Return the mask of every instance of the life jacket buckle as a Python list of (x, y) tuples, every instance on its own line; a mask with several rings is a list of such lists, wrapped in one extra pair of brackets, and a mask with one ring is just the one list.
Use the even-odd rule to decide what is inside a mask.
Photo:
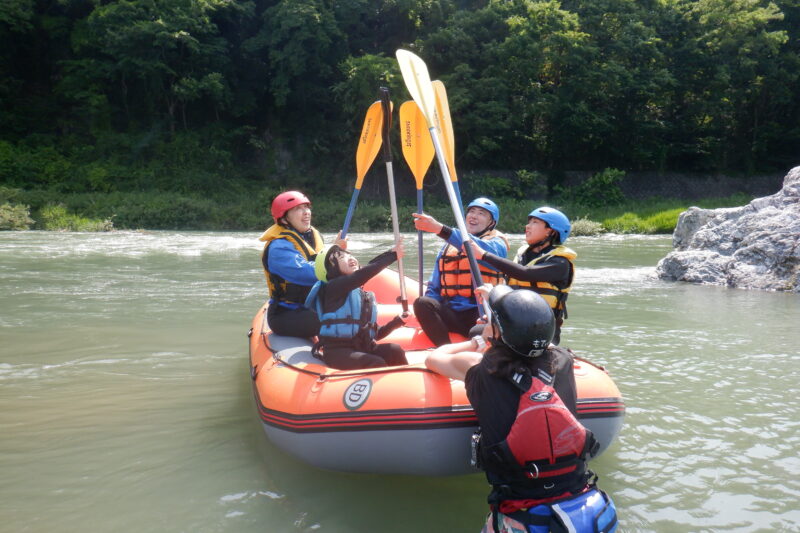
[(538, 479), (540, 473), (538, 467), (535, 463), (532, 463), (528, 466), (532, 466), (534, 468), (535, 472), (534, 472), (529, 469), (527, 472), (529, 478), (534, 479)]
[(471, 452), (470, 465), (474, 468), (480, 468), (482, 467), (480, 459), (480, 448), (481, 434), (480, 429), (472, 434), (471, 441)]

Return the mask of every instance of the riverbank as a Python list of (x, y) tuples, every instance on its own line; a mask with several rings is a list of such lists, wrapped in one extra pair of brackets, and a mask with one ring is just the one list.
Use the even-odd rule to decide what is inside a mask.
[[(0, 200), (0, 229), (29, 230), (108, 231), (116, 229), (191, 230), (222, 231), (259, 231), (271, 223), (267, 208), (275, 192), (266, 189), (256, 194), (234, 191), (214, 196), (164, 192), (63, 193), (39, 190), (30, 191), (3, 189)], [(605, 232), (647, 234), (672, 234), (680, 213), (691, 206), (710, 208), (739, 206), (753, 199), (744, 192), (724, 197), (712, 197), (694, 201), (678, 198), (664, 198), (624, 199), (615, 205), (587, 206), (570, 199), (535, 200), (495, 197), (501, 208), (500, 230), (519, 232), (529, 212), (537, 205), (551, 205), (564, 211), (574, 222), (574, 235), (594, 235)], [(358, 203), (351, 227), (352, 232), (391, 232), (391, 219), (388, 201), (365, 199)], [(314, 223), (321, 231), (333, 232), (341, 228), (349, 196), (341, 194), (313, 197)], [(437, 197), (426, 197), (424, 211), (446, 223), (453, 223), (450, 205)], [(414, 231), (410, 213), (416, 211), (416, 202), (400, 197), (398, 204), (401, 231)]]

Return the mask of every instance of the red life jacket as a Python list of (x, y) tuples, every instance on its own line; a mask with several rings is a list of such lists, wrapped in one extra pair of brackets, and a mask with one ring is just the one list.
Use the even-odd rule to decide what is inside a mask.
[(482, 468), (493, 471), (506, 481), (510, 490), (504, 499), (545, 498), (571, 490), (585, 481), (589, 472), (586, 465), (587, 456), (595, 451), (598, 445), (591, 432), (581, 424), (565, 405), (553, 387), (539, 378), (524, 374), (516, 374), (510, 379), (521, 392), (516, 418), (505, 440), (481, 450)]

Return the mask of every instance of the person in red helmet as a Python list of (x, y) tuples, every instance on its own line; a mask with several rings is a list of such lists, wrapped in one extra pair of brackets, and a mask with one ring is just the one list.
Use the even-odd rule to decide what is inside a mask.
[[(320, 322), (315, 312), (303, 305), (310, 290), (317, 280), (314, 268), (314, 259), (323, 247), (323, 240), (320, 234), (311, 224), (311, 201), (300, 191), (286, 191), (276, 196), (271, 205), (271, 214), (275, 222), (258, 239), (266, 243), (262, 254), (262, 262), (270, 297), (267, 318), (268, 325), (273, 332), (280, 335), (308, 338), (316, 336), (319, 330)], [(337, 237), (337, 245), (346, 250), (346, 241)]]

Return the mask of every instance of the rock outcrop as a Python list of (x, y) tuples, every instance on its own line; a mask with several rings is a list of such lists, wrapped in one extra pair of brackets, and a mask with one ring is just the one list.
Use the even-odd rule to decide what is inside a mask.
[(800, 166), (792, 169), (785, 177), (782, 189), (774, 195), (756, 199), (742, 207), (709, 210), (693, 207), (681, 214), (673, 236), (674, 250), (658, 263), (657, 274), (663, 279), (754, 289), (800, 292)]

